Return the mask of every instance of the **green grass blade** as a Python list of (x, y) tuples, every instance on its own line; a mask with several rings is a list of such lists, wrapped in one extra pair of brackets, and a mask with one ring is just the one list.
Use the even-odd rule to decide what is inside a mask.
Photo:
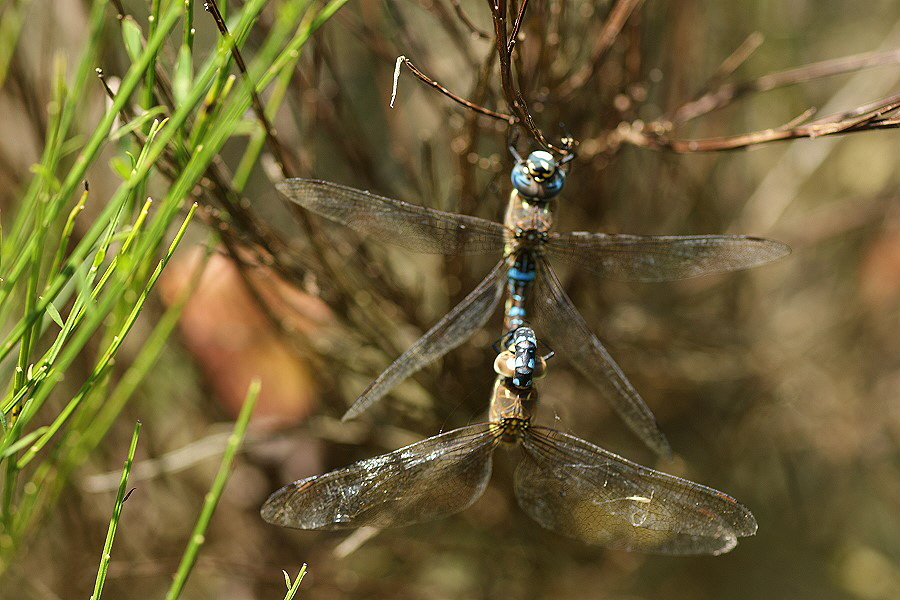
[(260, 385), (258, 380), (254, 380), (249, 387), (246, 398), (225, 451), (217, 474), (210, 490), (207, 495), (199, 517), (192, 533), (173, 582), (166, 596), (166, 600), (174, 600), (179, 597), (182, 592), (202, 546), (205, 541), (205, 533), (229, 477), (232, 463), (237, 451), (241, 444), (259, 392)]
[[(151, 64), (170, 31), (174, 28), (181, 16), (183, 3), (173, 2), (160, 20), (158, 28), (148, 41), (147, 45), (139, 60), (133, 64), (124, 77), (112, 105), (106, 112), (87, 143), (79, 154), (57, 193), (47, 209), (42, 226), (47, 226), (55, 220), (67, 201), (73, 194), (79, 183), (83, 181), (88, 168), (93, 164), (105, 142), (115, 120), (130, 100), (131, 93), (136, 89), (146, 70)], [(28, 258), (37, 242), (33, 238), (29, 238), (10, 270), (7, 280), (17, 280), (28, 265)], [(139, 184), (139, 180), (135, 180), (130, 186), (122, 186), (128, 191)], [(95, 241), (88, 236), (84, 240), (90, 245)], [(0, 302), (6, 299), (0, 288)], [(106, 216), (105, 211), (101, 218)]]
[(141, 350), (115, 387), (104, 400), (97, 413), (93, 416), (90, 428), (78, 437), (78, 446), (69, 460), (74, 464), (80, 463), (83, 458), (99, 444), (102, 438), (110, 428), (128, 400), (148, 375), (165, 349), (167, 340), (178, 324), (183, 308), (199, 284), (206, 265), (212, 252), (210, 248), (198, 266), (194, 275), (190, 278), (190, 282), (159, 320), (156, 326), (142, 346)]
[[(27, 465), (61, 428), (91, 389), (94, 383), (104, 376), (113, 358), (136, 320), (159, 276), (183, 237), (196, 209), (194, 205), (182, 224), (181, 228), (173, 240), (166, 255), (159, 262), (153, 274), (135, 303), (130, 314), (114, 337), (111, 343), (103, 353), (92, 373), (75, 396), (60, 413), (45, 433), (23, 456), (17, 464), (20, 469)], [(39, 407), (46, 395), (39, 396), (35, 394), (34, 404)], [(106, 301), (114, 301), (117, 294), (110, 294)], [(60, 374), (64, 369), (54, 365), (53, 370)], [(78, 334), (83, 334), (85, 330), (93, 331), (94, 327), (81, 329)], [(107, 311), (97, 311), (96, 315), (104, 317)], [(69, 352), (72, 360), (77, 353)], [(69, 350), (76, 346), (72, 344), (65, 349)], [(71, 360), (66, 360), (63, 364), (68, 365)], [(45, 386), (42, 391), (51, 386)]]
[(283, 600), (293, 600), (307, 571), (307, 565), (303, 564), (295, 580), (292, 583), (287, 572), (283, 571), (288, 590)]
[(111, 557), (111, 551), (126, 494), (127, 484), (134, 457), (142, 422), (138, 421), (135, 426), (128, 453), (123, 468), (121, 481), (118, 490), (106, 538), (103, 549), (93, 592), (90, 600), (100, 600)]

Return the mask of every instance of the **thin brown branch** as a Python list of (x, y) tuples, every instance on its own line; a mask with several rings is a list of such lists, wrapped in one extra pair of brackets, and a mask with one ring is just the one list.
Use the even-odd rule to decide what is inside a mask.
[(595, 73), (602, 59), (612, 46), (630, 16), (641, 4), (644, 0), (618, 0), (612, 8), (597, 37), (589, 61), (575, 72), (565, 81), (561, 83), (557, 90), (558, 97), (564, 97), (583, 86)]
[(461, 55), (464, 56), (470, 68), (474, 67), (476, 60), (469, 37), (465, 31), (465, 25), (461, 25), (457, 22), (458, 14), (458, 10), (455, 16), (442, 0), (429, 3), (429, 10), (436, 15), (439, 22), (446, 32), (448, 37)]
[[(532, 116), (528, 110), (526, 101), (520, 89), (514, 82), (511, 63), (510, 42), (507, 31), (507, 5), (506, 0), (488, 0), (494, 24), (495, 46), (499, 62), (501, 87), (505, 100), (513, 114), (516, 123), (523, 127), (536, 142), (542, 147), (560, 154), (566, 154), (566, 149), (555, 145), (550, 142), (536, 125)], [(518, 30), (520, 20), (525, 15), (520, 11), (513, 29)]]
[(889, 113), (900, 109), (900, 94), (896, 94), (885, 99), (873, 102), (839, 114), (829, 117), (824, 117), (813, 122), (815, 126), (857, 119), (866, 120), (874, 118), (881, 118)]
[(462, 9), (459, 0), (450, 0), (451, 5), (452, 5), (457, 16), (469, 29), (476, 36), (481, 39), (489, 39), (489, 35), (478, 28), (474, 24)]
[[(476, 181), (474, 172), (471, 168), (470, 155), (477, 150), (480, 131), (479, 126), (479, 119), (475, 119), (473, 113), (466, 113), (466, 124), (461, 128), (460, 145), (456, 153), (459, 160), (459, 170), (460, 182), (459, 203), (455, 210), (464, 214), (472, 214), (476, 207), (478, 194)], [(479, 100), (487, 97), (490, 92), (490, 83), (494, 64), (493, 47), (486, 52), (468, 96)], [(456, 261), (453, 267), (461, 272), (461, 261)], [(516, 131), (513, 127), (507, 131)]]
[(511, 56), (516, 45), (518, 36), (524, 17), (528, 2), (528, 0), (523, 0), (518, 10), (507, 44), (507, 53)]
[(745, 63), (754, 52), (761, 46), (764, 41), (764, 36), (759, 32), (752, 32), (721, 64), (718, 69), (714, 72), (703, 93), (720, 85), (726, 79), (732, 75), (741, 65)]
[(278, 140), (275, 130), (265, 113), (265, 109), (257, 92), (255, 83), (251, 81), (245, 63), (233, 37), (228, 30), (217, 4), (216, 0), (207, 0), (204, 6), (212, 16), (220, 33), (228, 43), (236, 64), (248, 86), (254, 112), (264, 130), (267, 142), (281, 170), (285, 177), (290, 177), (298, 174), (293, 162)]
[(741, 97), (753, 93), (767, 91), (780, 87), (829, 76), (857, 71), (861, 69), (896, 63), (900, 62), (900, 48), (883, 52), (871, 52), (814, 63), (770, 74), (757, 79), (741, 83), (724, 83), (697, 99), (687, 103), (676, 110), (671, 121), (673, 125), (679, 125), (723, 107)]
[(420, 71), (409, 59), (404, 56), (399, 56), (397, 60), (394, 77), (394, 89), (392, 93), (391, 106), (393, 107), (395, 97), (400, 65), (403, 64), (420, 80), (426, 84), (435, 89), (452, 100), (473, 111), (495, 119), (506, 121), (511, 124), (515, 122), (515, 116), (497, 112), (473, 103), (452, 92)]
[(723, 137), (695, 139), (681, 139), (668, 137), (663, 130), (654, 130), (652, 124), (645, 126), (623, 125), (612, 134), (612, 143), (621, 142), (656, 150), (665, 150), (681, 153), (712, 152), (738, 149), (769, 142), (803, 138), (814, 138), (865, 131), (900, 128), (900, 93), (887, 99), (835, 115), (830, 116), (808, 123), (795, 125), (796, 119), (782, 127)]
[(126, 14), (121, 0), (111, 0), (111, 4), (116, 8), (117, 14), (117, 19), (120, 20), (124, 18)]
[[(155, 166), (163, 175), (173, 181), (175, 180), (179, 171), (175, 158), (172, 152), (166, 151), (157, 160)], [(115, 101), (116, 97), (116, 93), (110, 87), (102, 68), (96, 68), (95, 72), (108, 97), (111, 101)], [(139, 147), (144, 147), (147, 142), (146, 135), (138, 129), (132, 128), (129, 135), (135, 140)], [(136, 117), (125, 103), (120, 111), (121, 117), (125, 122), (129, 122)]]
[[(116, 95), (107, 82), (103, 69), (98, 67), (99, 68), (95, 68), (95, 73), (102, 85), (107, 96), (111, 101), (115, 101)], [(126, 104), (121, 111), (123, 116), (126, 120), (130, 120), (129, 111)]]

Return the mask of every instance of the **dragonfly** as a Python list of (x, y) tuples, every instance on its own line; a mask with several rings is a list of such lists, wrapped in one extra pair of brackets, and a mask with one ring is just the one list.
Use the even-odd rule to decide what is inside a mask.
[(378, 528), (399, 527), (443, 518), (469, 508), (484, 492), (491, 476), (493, 452), (500, 446), (521, 448), (523, 457), (514, 474), (514, 492), (521, 510), (544, 527), (587, 544), (628, 550), (677, 555), (720, 554), (733, 549), (739, 537), (754, 535), (758, 526), (751, 512), (731, 496), (709, 487), (642, 466), (570, 434), (532, 424), (538, 396), (533, 382), (544, 375), (548, 356), (540, 356), (534, 331), (526, 326), (513, 331), (511, 343), (494, 360), (496, 376), (487, 422), (458, 428), (377, 457), (366, 459), (329, 473), (298, 480), (274, 492), (261, 508), (262, 518), (273, 525), (308, 530), (341, 530), (370, 526)]
[(485, 278), (461, 301), (375, 379), (345, 413), (344, 420), (358, 416), (389, 392), (395, 385), (458, 346), (485, 325), (507, 290), (504, 326), (506, 333), (527, 322), (529, 301), (534, 309), (531, 321), (546, 333), (547, 341), (601, 391), (627, 425), (652, 449), (663, 456), (671, 453), (669, 444), (648, 407), (599, 339), (592, 332), (563, 289), (548, 260), (548, 256), (568, 261), (602, 277), (634, 281), (664, 281), (737, 270), (770, 262), (791, 252), (788, 246), (776, 241), (741, 235), (643, 236), (580, 232), (552, 232), (553, 220), (551, 204), (564, 188), (567, 158), (557, 161), (548, 152), (536, 151), (523, 160), (519, 156), (511, 174), (512, 188), (503, 223), (429, 208), (321, 180), (289, 179), (275, 185), (287, 199), (317, 214), (380, 241), (392, 243), (413, 251), (444, 254), (499, 253), (502, 257)]

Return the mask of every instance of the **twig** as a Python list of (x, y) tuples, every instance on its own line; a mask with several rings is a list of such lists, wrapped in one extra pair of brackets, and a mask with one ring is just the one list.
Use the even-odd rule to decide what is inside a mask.
[[(156, 168), (164, 175), (168, 178), (173, 181), (177, 178), (178, 169), (174, 158), (169, 152), (165, 152), (159, 158), (156, 163)], [(111, 88), (105, 76), (103, 69), (98, 67), (95, 72), (108, 97), (111, 101), (115, 101), (116, 94)], [(130, 133), (140, 147), (143, 147), (147, 140), (145, 135), (137, 128), (131, 128)], [(122, 119), (126, 122), (132, 121), (135, 117), (131, 110), (125, 105), (120, 112)]]
[[(668, 138), (660, 131), (653, 131), (650, 126), (644, 128), (621, 126), (614, 134), (617, 140), (638, 146), (658, 150), (669, 150), (678, 153), (708, 152), (738, 149), (761, 143), (802, 138), (812, 138), (870, 130), (900, 128), (900, 115), (895, 114), (900, 108), (900, 93), (887, 99), (849, 111), (801, 125), (795, 125), (796, 119), (778, 128), (757, 131), (733, 136), (699, 139), (686, 139)], [(808, 110), (801, 118), (809, 115)]]
[(435, 14), (438, 20), (447, 33), (449, 39), (453, 44), (457, 50), (465, 59), (470, 68), (474, 67), (476, 60), (471, 42), (468, 35), (465, 31), (465, 27), (460, 25), (451, 10), (447, 7), (443, 1), (439, 0), (428, 3), (428, 7), (431, 12)]
[[(510, 50), (514, 47), (507, 34), (507, 24), (506, 20), (507, 6), (506, 0), (488, 0), (494, 24), (494, 31), (496, 51), (499, 59), (501, 88), (505, 99), (514, 116), (514, 122), (522, 126), (539, 145), (548, 150), (552, 150), (560, 154), (565, 154), (567, 149), (551, 144), (536, 125), (532, 116), (528, 110), (524, 97), (513, 79)], [(525, 13), (520, 10), (513, 26), (513, 31), (518, 31)], [(523, 2), (523, 6), (528, 3)]]
[(714, 103), (718, 97), (717, 90), (728, 89), (728, 85), (724, 81), (736, 71), (763, 42), (763, 36), (757, 31), (748, 36), (730, 56), (726, 58), (698, 93), (694, 96), (694, 100), (676, 109), (674, 116), (667, 116), (658, 120), (676, 123), (682, 123), (692, 117), (681, 114), (686, 110), (688, 115), (693, 111), (702, 111), (706, 109), (712, 110), (716, 107)]
[(285, 177), (297, 176), (297, 172), (292, 161), (281, 145), (274, 128), (265, 113), (265, 109), (257, 93), (255, 84), (250, 80), (244, 60), (233, 38), (228, 30), (217, 4), (216, 0), (207, 0), (204, 5), (206, 10), (211, 14), (221, 35), (228, 41), (231, 51), (239, 70), (248, 85), (254, 112), (263, 127), (269, 146)]
[(520, 6), (515, 20), (514, 21), (512, 30), (507, 43), (507, 53), (511, 56), (516, 44), (520, 28), (523, 21), (525, 12), (529, 0), (523, 0)]
[(589, 62), (577, 70), (565, 81), (561, 83), (557, 90), (558, 97), (564, 97), (583, 86), (593, 75), (596, 71), (600, 61), (612, 46), (631, 14), (639, 7), (643, 0), (619, 0), (612, 8), (597, 37)]
[(437, 90), (452, 100), (464, 106), (469, 109), (486, 116), (505, 121), (512, 124), (516, 121), (514, 116), (494, 111), (473, 103), (455, 94), (437, 82), (431, 79), (416, 67), (409, 59), (404, 56), (399, 56), (396, 61), (395, 67), (390, 105), (393, 108), (396, 95), (397, 87), (401, 64), (405, 64), (415, 76), (428, 85)]
[(117, 13), (117, 19), (121, 21), (125, 16), (126, 14), (121, 0), (111, 0), (111, 3), (115, 6)]
[(723, 107), (741, 97), (751, 93), (767, 91), (780, 87), (829, 76), (857, 71), (864, 68), (868, 68), (900, 62), (900, 49), (881, 52), (871, 52), (814, 63), (770, 74), (757, 79), (741, 83), (724, 83), (695, 100), (685, 104), (676, 110), (671, 121), (673, 125), (679, 125)]
[(759, 32), (752, 32), (721, 64), (711, 77), (703, 93), (719, 85), (726, 79), (732, 75), (740, 66), (746, 62), (749, 58), (762, 44), (764, 40), (764, 36)]
[[(98, 67), (94, 70), (105, 91), (107, 96), (111, 100), (115, 100), (115, 92), (111, 88), (106, 80), (105, 75), (103, 69)], [(123, 108), (122, 113), (123, 116), (126, 120), (130, 120), (130, 114), (127, 108)]]
[(489, 35), (476, 27), (474, 24), (465, 13), (459, 3), (459, 0), (449, 0), (454, 9), (459, 19), (469, 28), (472, 33), (481, 39), (489, 39)]

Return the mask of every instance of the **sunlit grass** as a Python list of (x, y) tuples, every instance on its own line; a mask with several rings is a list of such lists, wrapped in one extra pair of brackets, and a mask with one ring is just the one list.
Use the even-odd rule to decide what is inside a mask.
[(230, 473), (232, 463), (244, 437), (259, 391), (259, 381), (254, 381), (251, 385), (239, 416), (236, 421), (233, 432), (229, 438), (216, 476), (206, 497), (199, 517), (191, 534), (181, 561), (177, 570), (172, 584), (166, 596), (166, 600), (174, 600), (180, 596), (197, 559), (199, 552), (205, 541), (205, 533), (221, 496)]
[[(127, 15), (117, 20), (110, 3), (98, 0), (91, 5), (86, 46), (80, 56), (55, 55), (53, 85), (42, 154), (12, 212), (4, 214), (0, 259), (0, 372), (7, 382), (0, 409), (0, 573), (6, 570), (55, 505), (77, 469), (100, 444), (163, 351), (185, 298), (180, 298), (159, 320), (142, 324), (146, 337), (126, 363), (116, 364), (124, 342), (138, 322), (160, 276), (196, 217), (201, 183), (226, 142), (235, 137), (249, 138), (229, 187), (240, 193), (262, 152), (264, 135), (250, 108), (251, 91), (272, 87), (265, 110), (276, 112), (301, 49), (310, 36), (344, 1), (332, 2), (322, 9), (309, 2), (286, 2), (278, 8), (278, 26), (247, 63), (247, 77), (237, 78), (232, 49), (240, 47), (268, 2), (253, 0), (227, 16), (230, 36), (218, 38), (213, 48), (194, 43), (194, 3), (181, 1), (153, 2), (148, 8), (154, 18)], [(168, 598), (178, 597), (196, 559), (205, 526), (209, 522), (248, 421), (255, 396), (251, 393), (239, 421)], [(93, 124), (83, 121), (89, 102), (102, 88), (97, 79), (104, 64), (98, 49), (118, 28), (119, 48), (131, 62), (113, 88), (105, 110)], [(124, 496), (125, 482), (137, 442), (135, 431), (93, 593), (96, 599), (101, 594)], [(21, 35), (24, 8), (17, 5), (3, 21), (4, 41), (0, 46), (0, 84), (7, 75), (8, 59)], [(93, 177), (117, 180), (114, 191), (102, 196), (89, 185)], [(74, 363), (93, 365), (85, 372), (73, 370)], [(156, 197), (149, 190), (164, 190)]]
[(121, 516), (123, 505), (127, 497), (126, 493), (129, 475), (133, 463), (141, 426), (140, 420), (135, 427), (124, 466), (120, 483), (117, 493), (105, 543), (101, 555), (100, 563), (91, 600), (99, 600), (101, 596), (111, 558), (112, 547)]

